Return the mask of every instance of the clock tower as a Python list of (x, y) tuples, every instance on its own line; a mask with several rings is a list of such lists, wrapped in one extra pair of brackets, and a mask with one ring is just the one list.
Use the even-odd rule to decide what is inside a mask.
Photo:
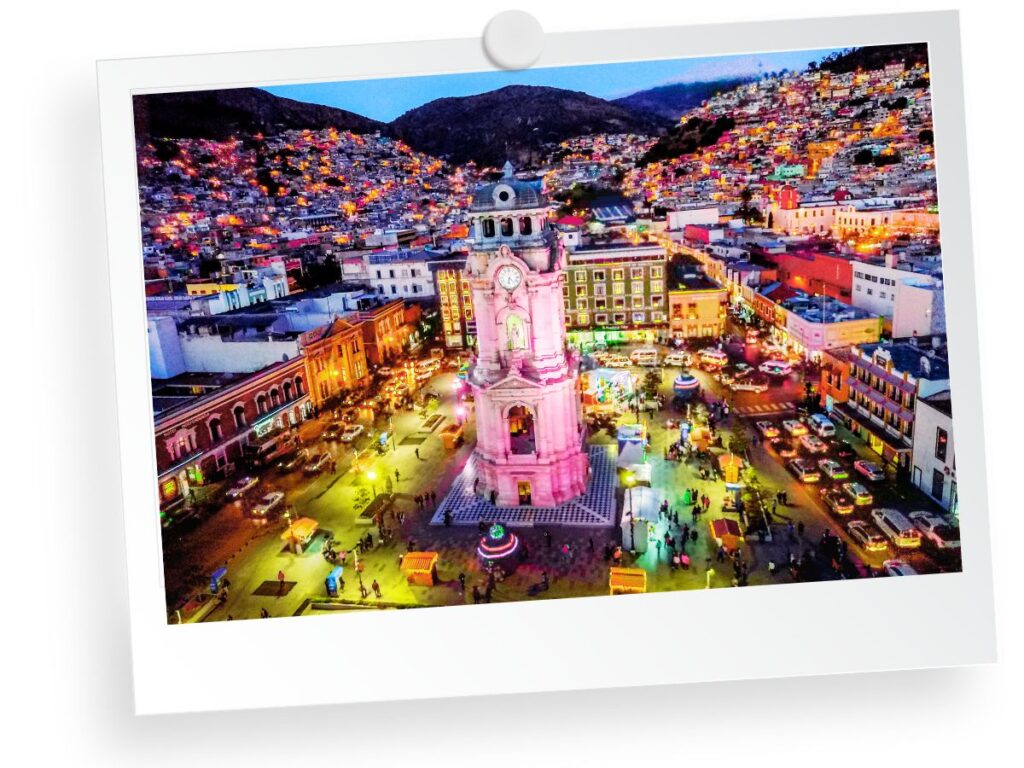
[(502, 180), (476, 189), (470, 209), (473, 249), (465, 265), (477, 323), (477, 352), (467, 379), (474, 396), (477, 424), (477, 442), (474, 457), (479, 492), (492, 495), (498, 507), (528, 506), (553, 508), (585, 493), (588, 476), (581, 403), (578, 390), (578, 359), (566, 348), (563, 288), (564, 250), (547, 223), (548, 201), (533, 185), (516, 180), (511, 165), (506, 163)]

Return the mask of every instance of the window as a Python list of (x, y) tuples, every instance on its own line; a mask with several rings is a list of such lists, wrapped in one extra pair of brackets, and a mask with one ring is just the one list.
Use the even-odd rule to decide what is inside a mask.
[(594, 302), (594, 309), (607, 309), (607, 300), (604, 298), (596, 298)]
[(642, 309), (644, 306), (644, 296), (632, 296), (632, 307), (635, 309)]
[(514, 230), (513, 226), (513, 222), (511, 218), (502, 218), (501, 221), (501, 235), (504, 237), (509, 237), (513, 235)]
[(622, 309), (626, 306), (624, 297), (617, 297), (613, 299), (613, 308), (618, 309)]
[(593, 270), (593, 281), (602, 281), (606, 280), (606, 274), (605, 270), (602, 269), (598, 270)]
[(656, 323), (660, 323), (665, 321), (665, 314), (662, 312), (652, 312), (652, 322)]
[(587, 312), (582, 312), (577, 314), (577, 325), (589, 325), (589, 317)]
[(208, 424), (212, 444), (213, 443), (217, 443), (223, 438), (220, 419), (218, 418), (213, 418)]
[(650, 269), (650, 278), (661, 278), (663, 275), (663, 267), (659, 266), (652, 266)]
[(660, 294), (655, 294), (650, 297), (651, 303), (652, 306), (659, 307), (663, 305), (664, 301), (664, 295)]
[(650, 284), (650, 292), (655, 293), (662, 292), (663, 288), (663, 281), (659, 280), (651, 280), (649, 286)]
[(603, 325), (607, 324), (608, 320), (608, 315), (605, 313), (600, 313), (595, 315), (595, 322), (599, 325)]
[(944, 462), (946, 461), (948, 441), (948, 435), (947, 431), (940, 427), (936, 427), (935, 458), (940, 461)]
[(630, 269), (631, 279), (642, 279), (644, 276), (644, 272), (642, 267), (634, 267)]
[(631, 293), (636, 294), (643, 294), (645, 286), (643, 280), (639, 280), (631, 282)]
[(521, 217), (519, 223), (520, 228), (520, 232), (525, 235), (530, 235), (533, 231), (532, 223), (532, 219), (528, 217)]
[(612, 280), (624, 280), (624, 269), (612, 269)]
[(622, 282), (613, 282), (613, 295), (623, 295), (625, 292), (625, 284)]
[(244, 408), (242, 405), (237, 405), (233, 410), (233, 414), (235, 422), (236, 428), (244, 428), (246, 425), (246, 418)]
[(593, 284), (592, 289), (595, 296), (605, 296), (607, 287), (604, 283)]
[(587, 273), (585, 269), (574, 269), (572, 273), (574, 281), (579, 282), (587, 282)]
[(588, 300), (585, 298), (581, 298), (576, 300), (576, 308), (579, 310), (584, 310), (588, 309)]
[(632, 312), (632, 323), (644, 323), (646, 319), (646, 312)]
[(621, 324), (625, 323), (625, 313), (613, 313), (613, 322), (617, 324)]
[(493, 238), (495, 235), (495, 225), (493, 219), (484, 219), (482, 222), (482, 226), (483, 236), (486, 238)]
[(588, 293), (586, 285), (577, 285), (575, 291), (575, 295), (578, 297), (586, 297)]

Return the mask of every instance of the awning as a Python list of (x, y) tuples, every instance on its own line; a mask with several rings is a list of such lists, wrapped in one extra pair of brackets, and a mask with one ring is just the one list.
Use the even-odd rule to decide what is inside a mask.
[(612, 591), (645, 592), (647, 584), (647, 573), (642, 569), (632, 568), (610, 567), (609, 585)]
[(289, 526), (287, 530), (282, 533), (280, 537), (282, 541), (295, 540), (304, 540), (312, 536), (318, 528), (318, 522), (312, 518), (304, 517), (298, 519)]
[(436, 564), (439, 556), (438, 552), (427, 551), (422, 552), (409, 552), (402, 557), (401, 571), (406, 573), (415, 572), (423, 573), (430, 572)]

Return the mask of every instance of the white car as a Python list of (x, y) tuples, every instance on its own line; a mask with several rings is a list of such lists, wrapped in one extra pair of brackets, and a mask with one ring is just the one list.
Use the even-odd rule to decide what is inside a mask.
[(349, 443), (356, 439), (359, 435), (363, 433), (365, 429), (364, 425), (360, 424), (353, 424), (346, 427), (340, 437), (341, 442)]
[(832, 480), (844, 480), (848, 478), (848, 473), (844, 467), (838, 462), (832, 459), (824, 458), (818, 460), (818, 465), (823, 472)]
[(673, 352), (664, 357), (663, 364), (666, 366), (674, 366), (683, 367), (691, 365), (692, 359), (688, 353), (682, 352)]
[(959, 528), (951, 521), (937, 514), (925, 511), (911, 512), (908, 517), (927, 539), (939, 549), (950, 550), (960, 548), (960, 535)]
[(789, 419), (782, 422), (783, 429), (790, 435), (796, 437), (808, 434), (808, 428), (801, 422), (794, 419)]
[(847, 482), (842, 485), (842, 490), (851, 500), (856, 506), (866, 506), (872, 504), (874, 500), (872, 494), (862, 484), (855, 482)]
[(869, 552), (881, 552), (889, 550), (889, 545), (887, 541), (880, 531), (874, 526), (864, 521), (858, 520), (854, 520), (847, 524), (847, 529), (851, 537), (862, 547)]
[(327, 468), (331, 461), (331, 455), (325, 452), (314, 456), (304, 467), (305, 474), (310, 475), (315, 475)]
[(254, 506), (251, 511), (252, 516), (265, 517), (283, 502), (284, 497), (284, 493), (280, 491), (273, 491), (260, 498), (259, 503)]
[(232, 499), (239, 499), (258, 484), (258, 479), (250, 476), (245, 476), (237, 481), (225, 494)]
[(629, 359), (621, 355), (610, 355), (605, 359), (604, 366), (612, 368), (624, 368), (629, 367), (630, 363)]
[(764, 438), (771, 439), (779, 436), (780, 434), (779, 429), (771, 422), (763, 420), (755, 422), (757, 428)]
[(828, 448), (827, 444), (815, 435), (805, 434), (800, 437), (800, 444), (810, 453), (823, 453), (827, 452)]
[(873, 482), (877, 482), (885, 479), (885, 473), (878, 465), (872, 462), (864, 460), (858, 460), (854, 462), (854, 468), (857, 472)]

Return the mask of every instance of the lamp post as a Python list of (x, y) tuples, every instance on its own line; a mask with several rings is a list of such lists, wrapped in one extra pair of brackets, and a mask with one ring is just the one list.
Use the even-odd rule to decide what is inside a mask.
[(635, 544), (635, 519), (633, 514), (632, 497), (631, 491), (635, 484), (636, 480), (634, 473), (630, 472), (626, 472), (623, 477), (623, 483), (626, 489), (626, 494), (629, 504), (628, 512), (630, 523), (630, 550), (633, 551), (636, 549)]
[(375, 484), (376, 477), (376, 473), (372, 468), (366, 472), (366, 477), (370, 481), (372, 492), (375, 499), (377, 494)]

